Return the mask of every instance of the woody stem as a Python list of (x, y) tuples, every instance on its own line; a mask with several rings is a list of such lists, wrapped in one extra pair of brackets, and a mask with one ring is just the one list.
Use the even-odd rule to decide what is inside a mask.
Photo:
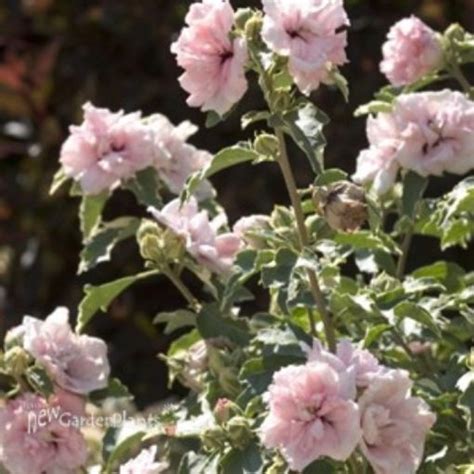
[[(283, 175), (295, 216), (298, 232), (300, 251), (309, 245), (309, 239), (306, 227), (303, 209), (290, 163), (288, 157), (287, 149), (283, 130), (277, 126), (275, 131), (279, 144), (279, 151), (278, 162)], [(336, 342), (335, 332), (331, 316), (326, 306), (325, 300), (319, 282), (318, 277), (315, 271), (308, 269), (307, 274), (311, 292), (322, 320), (327, 343), (331, 351), (335, 352)], [(313, 335), (315, 334), (315, 330), (311, 315), (310, 320)]]

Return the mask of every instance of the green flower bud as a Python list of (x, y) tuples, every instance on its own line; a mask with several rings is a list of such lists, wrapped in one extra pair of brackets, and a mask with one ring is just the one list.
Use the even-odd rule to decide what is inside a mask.
[(224, 430), (219, 426), (214, 426), (214, 427), (207, 429), (202, 435), (201, 439), (204, 446), (207, 450), (211, 451), (218, 450), (222, 450), (226, 446), (227, 436)]
[(242, 449), (250, 442), (253, 437), (253, 434), (247, 419), (241, 416), (237, 416), (228, 421), (226, 426), (226, 430), (228, 434), (230, 442), (235, 448)]
[(15, 377), (21, 377), (32, 362), (31, 356), (22, 348), (18, 346), (15, 346), (7, 351), (4, 355), (4, 363), (6, 368), (11, 375)]
[(459, 41), (463, 40), (466, 34), (466, 32), (460, 24), (456, 23), (451, 25), (445, 30), (444, 37), (450, 41), (455, 40)]
[(246, 22), (244, 30), (246, 39), (249, 43), (252, 42), (258, 41), (260, 37), (260, 33), (263, 25), (263, 20), (260, 14), (256, 14)]
[(184, 243), (182, 237), (167, 229), (163, 229), (157, 224), (151, 221), (144, 221), (141, 225), (138, 231), (137, 238), (141, 254), (144, 259), (151, 261), (159, 265), (180, 260), (184, 253)]
[(236, 12), (234, 16), (234, 25), (235, 23), (237, 29), (244, 30), (245, 28), (246, 23), (254, 16), (254, 11), (250, 8), (241, 8), (236, 11)]
[(254, 148), (256, 152), (264, 156), (275, 157), (279, 154), (279, 143), (277, 137), (271, 134), (263, 133), (256, 137), (254, 144)]

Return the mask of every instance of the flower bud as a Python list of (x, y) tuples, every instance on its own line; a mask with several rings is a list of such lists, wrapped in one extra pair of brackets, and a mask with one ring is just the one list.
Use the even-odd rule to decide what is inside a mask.
[(255, 139), (254, 144), (254, 148), (256, 152), (264, 156), (275, 157), (279, 154), (279, 146), (278, 139), (273, 134), (262, 133)]
[(315, 190), (313, 194), (313, 198), (316, 208), (325, 218), (330, 227), (335, 230), (341, 230), (347, 232), (352, 232), (358, 230), (368, 218), (368, 213), (364, 190), (360, 187), (352, 183), (344, 181), (339, 181), (328, 186), (320, 187)]
[(7, 369), (10, 374), (15, 377), (21, 377), (32, 361), (31, 357), (22, 347), (16, 346), (7, 351), (4, 355), (4, 362)]
[(251, 42), (255, 41), (259, 39), (261, 30), (263, 25), (263, 20), (260, 14), (257, 13), (246, 22), (244, 30), (247, 41)]
[(184, 252), (184, 243), (182, 237), (176, 234), (169, 229), (163, 229), (157, 224), (151, 221), (144, 221), (141, 225), (138, 231), (137, 238), (141, 254), (144, 259), (151, 261), (157, 264), (161, 264), (175, 261), (180, 259)]
[(5, 338), (4, 343), (5, 351), (16, 346), (23, 346), (23, 339), (25, 331), (25, 328), (22, 324), (11, 329), (7, 332)]
[(219, 424), (223, 424), (227, 422), (231, 418), (232, 414), (236, 412), (238, 408), (232, 401), (226, 398), (219, 398), (214, 408), (213, 412), (216, 419)]
[(237, 29), (244, 30), (245, 28), (246, 23), (254, 16), (254, 11), (250, 8), (241, 8), (236, 11), (236, 12), (234, 16), (234, 23)]
[(247, 419), (241, 416), (236, 416), (227, 422), (226, 428), (231, 444), (238, 449), (243, 449), (249, 442), (252, 438), (253, 434)]
[(215, 426), (206, 430), (202, 435), (202, 442), (205, 448), (211, 451), (223, 449), (227, 440), (227, 436), (223, 428), (219, 426)]

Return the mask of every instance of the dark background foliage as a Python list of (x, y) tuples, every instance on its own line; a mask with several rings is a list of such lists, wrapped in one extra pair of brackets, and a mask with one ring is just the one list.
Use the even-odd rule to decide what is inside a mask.
[[(58, 305), (65, 305), (74, 311), (81, 298), (84, 282), (103, 282), (138, 271), (141, 264), (134, 242), (121, 244), (112, 261), (84, 276), (76, 276), (80, 243), (77, 214), (78, 201), (63, 194), (50, 198), (47, 191), (58, 164), (58, 152), (69, 125), (80, 120), (80, 107), (87, 99), (100, 106), (129, 111), (140, 109), (146, 114), (157, 112), (166, 113), (175, 124), (187, 118), (203, 127), (193, 142), (214, 152), (253, 132), (240, 132), (238, 111), (227, 122), (213, 129), (204, 129), (204, 116), (197, 110), (188, 108), (177, 80), (179, 73), (168, 47), (180, 29), (190, 1), (176, 0), (0, 0), (0, 337), (25, 314), (44, 317)], [(333, 119), (328, 128), (327, 165), (353, 172), (358, 151), (366, 145), (364, 119), (352, 119), (353, 109), (367, 101), (385, 81), (378, 71), (380, 47), (391, 24), (413, 12), (440, 31), (452, 22), (459, 22), (470, 31), (474, 30), (474, 0), (351, 0), (346, 2), (352, 24), (349, 33), (349, 64), (342, 69), (351, 86), (351, 100), (346, 105), (338, 92), (323, 87), (313, 98)], [(113, 304), (107, 315), (97, 318), (90, 330), (109, 341), (114, 374), (128, 384), (142, 406), (167, 395), (165, 366), (155, 355), (165, 350), (170, 340), (150, 323), (157, 312), (176, 308), (183, 303), (174, 288), (158, 277), (127, 292)], [(287, 204), (287, 198), (278, 170), (272, 164), (264, 164), (250, 170), (244, 165), (223, 173), (214, 180), (221, 202), (227, 210), (232, 223), (241, 214), (270, 211), (273, 202)], [(435, 241), (419, 240), (408, 267), (436, 259), (439, 248)], [(128, 195), (118, 193), (106, 209), (107, 216), (136, 211), (135, 203)], [(302, 156), (293, 149), (292, 157), (298, 180), (302, 185), (311, 181), (311, 174)], [(238, 110), (257, 109), (263, 105), (259, 92), (252, 86)], [(474, 252), (455, 249), (449, 253), (467, 269), (473, 269)], [(455, 181), (445, 178), (435, 180), (428, 192), (435, 194), (445, 191)], [(233, 7), (258, 6), (259, 2), (252, 0), (234, 0)]]

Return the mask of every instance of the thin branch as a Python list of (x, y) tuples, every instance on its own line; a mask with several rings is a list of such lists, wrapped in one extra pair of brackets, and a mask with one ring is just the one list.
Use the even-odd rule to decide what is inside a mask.
[[(280, 150), (278, 161), (283, 175), (295, 216), (297, 225), (300, 248), (301, 251), (309, 244), (309, 240), (305, 222), (304, 214), (300, 198), (289, 160), (286, 145), (284, 134), (281, 128), (276, 128), (275, 132), (279, 142)], [(311, 292), (322, 320), (329, 349), (333, 352), (335, 351), (336, 343), (335, 331), (333, 325), (331, 317), (327, 309), (323, 293), (322, 293), (316, 272), (309, 269), (307, 271)], [(309, 315), (311, 324), (313, 324), (311, 320), (312, 315)]]

